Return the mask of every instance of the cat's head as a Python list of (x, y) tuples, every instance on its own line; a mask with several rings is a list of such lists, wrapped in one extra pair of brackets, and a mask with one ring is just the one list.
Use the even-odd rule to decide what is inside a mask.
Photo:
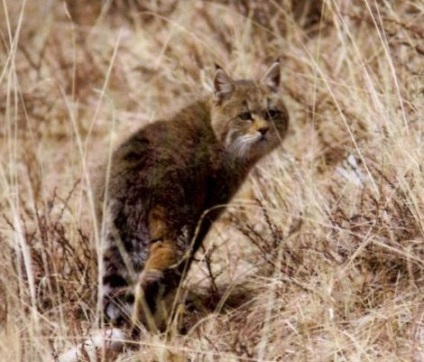
[(288, 113), (281, 97), (280, 88), (280, 62), (275, 62), (267, 71), (260, 81), (256, 82), (252, 80), (233, 80), (224, 70), (217, 68), (214, 79), (214, 99), (211, 112), (212, 127), (216, 136), (230, 154), (236, 158), (248, 161), (255, 161), (267, 154), (279, 145), (287, 132), (289, 117)]

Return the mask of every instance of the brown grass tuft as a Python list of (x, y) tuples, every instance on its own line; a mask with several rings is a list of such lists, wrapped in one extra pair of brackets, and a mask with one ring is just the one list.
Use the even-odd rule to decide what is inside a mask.
[(0, 10), (0, 288), (0, 360), (45, 361), (89, 335), (97, 321), (97, 241), (91, 199), (90, 172), (118, 140), (142, 125), (172, 112), (191, 100), (202, 89), (208, 90), (215, 62), (239, 76), (259, 75), (276, 57), (282, 59), (284, 94), (292, 119), (290, 134), (282, 149), (259, 166), (230, 210), (215, 227), (185, 285), (187, 296), (183, 333), (170, 333), (166, 336), (146, 336), (135, 350), (127, 351), (119, 360), (168, 361), (275, 361), (420, 361), (424, 359), (423, 293), (424, 257), (423, 219), (424, 181), (422, 169), (424, 125), (424, 51), (423, 4), (419, 1), (256, 1), (90, 1), (24, 1), (4, 2)]

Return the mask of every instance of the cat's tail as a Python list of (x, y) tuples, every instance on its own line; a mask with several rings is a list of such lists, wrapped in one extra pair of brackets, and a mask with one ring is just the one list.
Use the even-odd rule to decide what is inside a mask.
[(56, 360), (60, 362), (77, 362), (81, 361), (94, 362), (105, 360), (113, 360), (122, 350), (125, 344), (130, 340), (126, 334), (121, 329), (115, 328), (106, 328), (108, 329), (94, 331), (86, 340), (75, 347), (61, 354)]

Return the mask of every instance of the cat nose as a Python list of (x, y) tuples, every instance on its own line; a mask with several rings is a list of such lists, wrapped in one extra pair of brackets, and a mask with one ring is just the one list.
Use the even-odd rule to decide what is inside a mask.
[(263, 137), (268, 131), (269, 129), (270, 128), (265, 126), (260, 128), (259, 127), (258, 132), (260, 132), (262, 135)]

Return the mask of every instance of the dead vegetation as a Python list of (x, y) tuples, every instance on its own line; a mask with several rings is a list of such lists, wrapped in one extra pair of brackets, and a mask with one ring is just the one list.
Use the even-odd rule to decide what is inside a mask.
[(424, 251), (423, 222), (424, 178), (422, 174), (424, 123), (424, 5), (419, 1), (207, 1), (32, 1), (4, 1), (0, 11), (0, 244), (2, 251), (0, 257), (0, 360), (46, 361), (86, 336), (97, 323), (97, 237), (95, 233), (90, 190), (90, 171), (109, 151), (112, 144), (140, 126), (177, 109), (208, 87), (215, 62), (238, 76), (258, 75), (276, 57), (282, 59), (284, 94), (292, 119), (290, 134), (283, 148), (258, 167), (251, 179), (247, 198), (243, 193), (215, 229), (184, 286), (189, 290), (183, 333), (146, 337), (137, 348), (122, 355), (120, 360), (165, 361), (301, 361), (420, 361), (424, 359)]

